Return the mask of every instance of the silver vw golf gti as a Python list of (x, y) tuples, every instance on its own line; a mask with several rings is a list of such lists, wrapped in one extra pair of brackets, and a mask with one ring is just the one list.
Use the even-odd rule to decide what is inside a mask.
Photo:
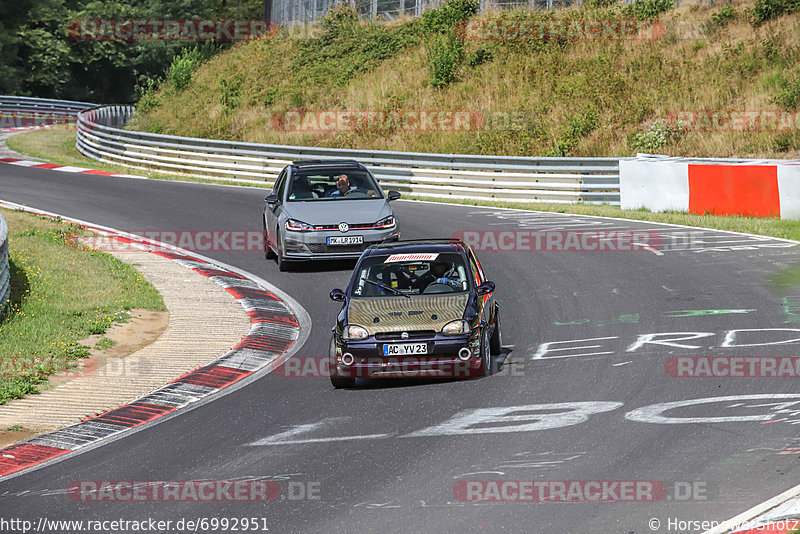
[(291, 164), (283, 169), (266, 199), (263, 215), (264, 245), (266, 258), (276, 258), (279, 269), (286, 272), (291, 262), (315, 259), (357, 259), (369, 245), (400, 240), (398, 226), (390, 202), (400, 197), (400, 192), (390, 190), (385, 195), (375, 178), (366, 167), (355, 161), (316, 161)]

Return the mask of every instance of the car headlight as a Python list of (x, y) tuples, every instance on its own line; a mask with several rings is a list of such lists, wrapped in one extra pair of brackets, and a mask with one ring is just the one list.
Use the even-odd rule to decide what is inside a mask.
[(356, 325), (349, 325), (344, 328), (342, 337), (346, 340), (359, 340), (366, 339), (369, 335), (366, 329), (360, 326)]
[(458, 319), (450, 322), (444, 325), (442, 329), (442, 333), (446, 335), (455, 335), (466, 334), (470, 332), (470, 328), (469, 324), (466, 320)]
[(285, 224), (285, 229), (291, 231), (301, 231), (299, 232), (308, 231), (312, 231), (315, 229), (314, 226), (298, 220), (293, 219), (289, 219)]
[(384, 218), (377, 222), (374, 226), (381, 229), (388, 228), (392, 228), (397, 224), (393, 215)]

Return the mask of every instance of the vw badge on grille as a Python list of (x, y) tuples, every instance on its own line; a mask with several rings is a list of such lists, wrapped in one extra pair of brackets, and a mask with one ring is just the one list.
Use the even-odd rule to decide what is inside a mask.
[(345, 222), (343, 222), (338, 225), (339, 232), (345, 233), (349, 231), (349, 225)]

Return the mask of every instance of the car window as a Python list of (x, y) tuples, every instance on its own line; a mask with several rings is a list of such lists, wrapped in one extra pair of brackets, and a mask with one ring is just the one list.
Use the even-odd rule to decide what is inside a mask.
[(324, 201), (372, 199), (383, 198), (383, 194), (373, 177), (366, 171), (359, 169), (340, 170), (332, 169), (323, 171), (300, 171), (293, 173), (289, 186), (288, 201)]
[(285, 168), (281, 173), (276, 181), (275, 187), (275, 191), (279, 198), (281, 202), (285, 199), (283, 195), (285, 189), (287, 172)]
[(476, 287), (483, 283), (485, 280), (482, 270), (472, 250), (468, 250), (468, 255), (470, 263), (471, 268), (474, 274), (474, 279)]
[(351, 294), (356, 297), (389, 297), (401, 294), (411, 296), (462, 293), (469, 289), (468, 271), (462, 255), (458, 253), (412, 253), (410, 254), (395, 254), (369, 257), (362, 261), (354, 275)]

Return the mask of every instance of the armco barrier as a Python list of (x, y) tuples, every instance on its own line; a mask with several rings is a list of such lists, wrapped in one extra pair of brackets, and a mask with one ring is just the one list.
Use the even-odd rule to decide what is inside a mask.
[(8, 234), (8, 228), (6, 219), (0, 214), (0, 312), (2, 312), (9, 301), (11, 288), (10, 283), (9, 245)]
[(133, 113), (131, 106), (102, 106), (78, 113), (76, 147), (85, 155), (101, 161), (160, 172), (229, 180), (255, 180), (272, 183), (282, 168), (293, 161), (312, 160), (354, 159), (368, 165), (385, 189), (395, 189), (422, 197), (530, 202), (568, 202), (619, 203), (618, 158), (565, 158), (490, 156), (357, 150), (260, 144), (162, 135), (121, 129)]
[(0, 96), (0, 129), (32, 127), (64, 123), (75, 123), (77, 112), (95, 106), (95, 104), (85, 102), (8, 96)]
[(800, 219), (800, 161), (777, 160), (691, 159), (644, 155), (639, 154), (635, 159), (620, 160), (620, 185), (621, 205), (623, 209), (647, 208), (652, 211), (684, 211), (697, 214), (734, 215), (760, 217), (779, 217), (783, 219)]

